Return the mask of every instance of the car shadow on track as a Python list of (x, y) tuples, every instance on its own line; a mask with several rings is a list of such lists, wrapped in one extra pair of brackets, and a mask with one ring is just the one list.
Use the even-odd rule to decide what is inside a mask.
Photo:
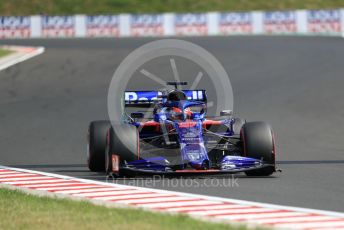
[[(18, 168), (29, 169), (46, 172), (78, 177), (85, 179), (97, 180), (104, 181), (108, 181), (107, 176), (103, 173), (90, 172), (88, 169), (86, 164), (16, 164), (14, 165), (7, 165), (10, 167), (14, 167)], [(167, 179), (208, 179), (212, 178), (217, 179), (233, 178), (238, 178), (242, 179), (247, 178), (278, 178), (282, 173), (277, 173), (271, 176), (263, 177), (259, 177), (247, 176), (242, 173), (237, 174), (233, 174), (211, 175), (191, 175), (175, 176), (171, 175), (167, 176), (163, 176), (162, 178)], [(277, 165), (316, 165), (339, 164), (344, 164), (344, 160), (294, 160), (292, 161), (278, 161)], [(143, 176), (139, 175), (133, 176), (135, 177), (116, 178), (116, 181), (121, 182), (121, 181), (140, 180), (150, 180), (154, 179), (154, 176), (148, 175)]]
[(296, 160), (292, 161), (277, 161), (277, 164), (284, 165), (305, 165), (326, 164), (344, 164), (344, 160)]

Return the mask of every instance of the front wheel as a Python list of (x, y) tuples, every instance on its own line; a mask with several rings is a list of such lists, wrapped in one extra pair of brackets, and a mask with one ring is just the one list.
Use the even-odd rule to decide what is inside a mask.
[(108, 130), (111, 126), (111, 123), (108, 121), (92, 121), (89, 126), (88, 130), (88, 134), (87, 157), (88, 169), (89, 167), (90, 171), (97, 172), (104, 172), (105, 170), (104, 155), (106, 144), (106, 134)]
[(251, 170), (244, 173), (248, 176), (270, 176), (276, 171), (275, 166), (275, 145), (274, 140), (273, 133), (270, 126), (263, 122), (249, 122), (244, 124), (241, 130), (240, 136), (242, 144), (243, 152), (243, 156), (257, 159), (262, 160), (265, 164), (269, 164), (270, 166), (259, 169)]
[(108, 131), (107, 138), (107, 144), (105, 154), (105, 170), (107, 174), (116, 174), (120, 176), (124, 176), (120, 169), (121, 167), (126, 165), (126, 163), (136, 160), (140, 159), (140, 147), (138, 129), (134, 126), (125, 124), (123, 125), (119, 125), (111, 127)]

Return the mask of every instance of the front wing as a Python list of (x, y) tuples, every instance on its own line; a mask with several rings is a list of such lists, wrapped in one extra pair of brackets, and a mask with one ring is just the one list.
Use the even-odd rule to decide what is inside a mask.
[(144, 175), (151, 176), (156, 175), (177, 176), (182, 176), (203, 175), (210, 175), (229, 174), (233, 174), (243, 172), (270, 167), (274, 167), (274, 165), (270, 164), (261, 164), (263, 165), (248, 168), (234, 169), (220, 170), (222, 169), (216, 169), (198, 170), (194, 169), (172, 170), (164, 170), (166, 171), (161, 170), (141, 169), (129, 167), (123, 166), (125, 167), (120, 167), (120, 171), (127, 175)]

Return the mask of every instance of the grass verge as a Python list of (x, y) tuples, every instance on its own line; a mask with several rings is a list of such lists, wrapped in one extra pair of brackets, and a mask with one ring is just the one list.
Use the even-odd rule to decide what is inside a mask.
[(5, 49), (0, 48), (0, 58), (7, 55), (11, 54), (13, 51)]
[(129, 13), (143, 13), (166, 12), (193, 12), (216, 11), (238, 11), (261, 10), (277, 10), (300, 9), (311, 9), (334, 8), (339, 8), (344, 7), (344, 0), (268, 0), (193, 0), (29, 0), (13, 0), (11, 1), (0, 1), (0, 15), (26, 15), (39, 14), (56, 15), (77, 14), (81, 13), (86, 14), (108, 14), (128, 12)]
[(88, 229), (92, 230), (97, 229), (130, 229), (151, 230), (160, 229), (175, 230), (203, 229), (220, 230), (224, 229), (231, 230), (247, 229), (244, 227), (234, 227), (227, 224), (203, 222), (191, 218), (184, 215), (174, 215), (154, 213), (137, 209), (114, 208), (110, 208), (94, 205), (88, 202), (73, 201), (66, 199), (56, 199), (48, 197), (40, 197), (24, 193), (17, 190), (11, 190), (0, 188), (0, 229), (31, 229), (35, 230), (44, 229)]

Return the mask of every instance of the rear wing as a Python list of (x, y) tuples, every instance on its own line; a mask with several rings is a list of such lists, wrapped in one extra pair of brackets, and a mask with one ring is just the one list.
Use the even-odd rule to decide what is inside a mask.
[[(158, 102), (163, 100), (163, 92), (159, 91), (125, 91), (124, 96), (125, 107), (149, 107), (154, 104)], [(196, 101), (207, 102), (206, 90), (183, 90), (183, 91), (186, 95), (188, 100), (192, 101)]]

